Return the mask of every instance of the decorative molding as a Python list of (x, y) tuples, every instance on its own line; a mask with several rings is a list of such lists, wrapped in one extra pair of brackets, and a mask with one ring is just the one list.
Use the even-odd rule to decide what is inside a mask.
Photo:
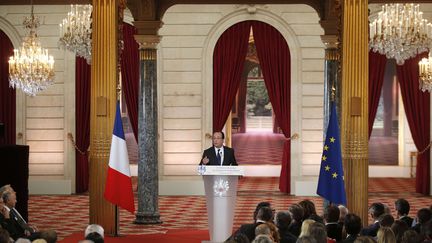
[(139, 48), (140, 50), (145, 49), (157, 49), (157, 45), (160, 43), (161, 37), (157, 35), (134, 35), (135, 39), (139, 45)]

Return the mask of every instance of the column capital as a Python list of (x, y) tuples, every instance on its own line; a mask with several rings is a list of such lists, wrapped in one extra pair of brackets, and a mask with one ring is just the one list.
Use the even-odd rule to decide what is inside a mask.
[(147, 49), (157, 49), (157, 46), (160, 42), (161, 37), (157, 35), (135, 35), (134, 37), (138, 44), (139, 44), (139, 48), (140, 50)]
[(324, 44), (326, 49), (337, 49), (339, 44), (339, 37), (336, 35), (320, 35), (321, 39)]
[(162, 21), (158, 20), (142, 20), (138, 21), (134, 21), (133, 24), (137, 30), (137, 34), (140, 35), (157, 35), (160, 28), (162, 27), (163, 23)]

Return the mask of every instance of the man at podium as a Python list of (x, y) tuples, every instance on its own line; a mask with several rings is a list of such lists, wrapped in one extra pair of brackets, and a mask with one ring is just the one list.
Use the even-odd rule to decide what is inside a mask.
[(219, 131), (213, 133), (212, 140), (213, 146), (205, 150), (204, 150), (200, 165), (224, 166), (232, 165), (237, 166), (238, 165), (235, 158), (234, 151), (231, 147), (223, 146), (225, 136), (223, 132)]

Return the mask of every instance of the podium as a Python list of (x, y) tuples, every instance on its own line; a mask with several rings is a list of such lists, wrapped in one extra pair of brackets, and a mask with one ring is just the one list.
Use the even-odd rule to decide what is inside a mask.
[(198, 170), (199, 174), (203, 176), (206, 196), (210, 242), (224, 242), (232, 233), (235, 206), (236, 204), (237, 188), (238, 176), (244, 175), (244, 171), (242, 167), (238, 166), (211, 166), (199, 165)]

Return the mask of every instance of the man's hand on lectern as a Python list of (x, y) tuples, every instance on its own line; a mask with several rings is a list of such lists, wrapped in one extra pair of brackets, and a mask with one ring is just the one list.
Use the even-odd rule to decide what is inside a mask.
[(209, 160), (207, 156), (206, 156), (202, 159), (202, 163), (205, 165), (209, 163)]

